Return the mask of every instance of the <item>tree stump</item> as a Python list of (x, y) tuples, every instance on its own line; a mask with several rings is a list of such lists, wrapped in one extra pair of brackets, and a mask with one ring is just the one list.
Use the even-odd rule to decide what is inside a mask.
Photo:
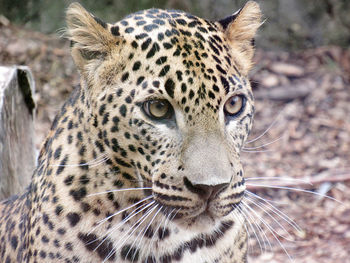
[(21, 193), (29, 185), (35, 164), (34, 133), (34, 113), (35, 104), (32, 96), (34, 92), (34, 81), (30, 70), (26, 67), (19, 66), (7, 67), (0, 66), (0, 200), (15, 194)]

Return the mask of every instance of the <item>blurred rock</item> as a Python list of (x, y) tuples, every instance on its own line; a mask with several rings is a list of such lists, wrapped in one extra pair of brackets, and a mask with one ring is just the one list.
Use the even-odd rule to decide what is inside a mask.
[(267, 75), (268, 76), (262, 78), (261, 83), (264, 86), (269, 88), (272, 87), (277, 86), (279, 84), (279, 80), (277, 76), (273, 74), (271, 74)]
[(275, 62), (268, 68), (270, 69), (274, 72), (278, 74), (284, 75), (292, 77), (300, 77), (302, 76), (304, 72), (303, 68), (300, 67), (296, 65), (284, 63)]

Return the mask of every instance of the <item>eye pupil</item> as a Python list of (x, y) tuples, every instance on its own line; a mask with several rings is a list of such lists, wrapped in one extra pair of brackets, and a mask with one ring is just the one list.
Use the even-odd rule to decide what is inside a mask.
[(163, 119), (171, 117), (172, 109), (171, 105), (170, 104), (167, 100), (160, 100), (156, 99), (154, 100), (146, 101), (143, 105), (143, 109), (146, 114), (151, 118), (156, 119)]
[(225, 102), (224, 109), (225, 114), (231, 116), (235, 116), (239, 114), (242, 110), (244, 108), (245, 98), (241, 95), (236, 95), (231, 97)]

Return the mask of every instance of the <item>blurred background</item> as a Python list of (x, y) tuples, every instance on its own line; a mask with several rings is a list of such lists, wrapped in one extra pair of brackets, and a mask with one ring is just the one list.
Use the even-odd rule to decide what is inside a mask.
[[(330, 262), (349, 262), (350, 240), (350, 41), (350, 0), (259, 0), (266, 20), (256, 39), (255, 66), (250, 75), (251, 82), (256, 100), (256, 110), (254, 128), (248, 142), (242, 152), (248, 190), (266, 200), (255, 197), (246, 200), (257, 214), (248, 213), (247, 217), (250, 234), (250, 262), (293, 262), (297, 263)], [(72, 90), (79, 82), (79, 77), (69, 53), (69, 43), (58, 34), (65, 25), (64, 11), (72, 1), (16, 0), (0, 0), (0, 64), (11, 65), (17, 64), (29, 66), (34, 74), (36, 85), (36, 145), (39, 149), (57, 111)], [(107, 22), (114, 22), (134, 11), (151, 7), (180, 9), (211, 20), (219, 19), (231, 14), (243, 6), (246, 1), (240, 0), (123, 0), (80, 1), (84, 7)], [(300, 188), (312, 193), (304, 192)]]
[[(331, 44), (346, 47), (350, 45), (350, 1), (346, 0), (260, 0), (263, 11), (267, 20), (262, 29), (259, 38), (259, 46), (269, 49), (299, 49)], [(199, 16), (214, 20), (224, 17), (243, 6), (246, 1), (242, 0), (126, 0), (101, 0), (97, 2), (93, 0), (85, 0), (80, 2), (99, 17), (109, 22), (115, 22), (131, 12), (152, 7), (178, 9), (184, 10)], [(1, 0), (0, 5), (0, 13), (4, 14), (12, 22), (23, 25), (27, 28), (45, 33), (52, 33), (64, 26), (64, 9), (73, 1), (69, 0), (58, 1), (36, 0)]]

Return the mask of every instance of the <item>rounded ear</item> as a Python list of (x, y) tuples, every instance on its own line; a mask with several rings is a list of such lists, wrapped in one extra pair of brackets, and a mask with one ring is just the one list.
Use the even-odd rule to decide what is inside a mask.
[(247, 74), (252, 66), (252, 60), (254, 53), (254, 37), (259, 26), (260, 28), (262, 15), (259, 5), (253, 1), (248, 1), (244, 7), (232, 15), (219, 21), (218, 21), (228, 40), (231, 46), (232, 51), (240, 62), (241, 69), (243, 74)]
[(75, 63), (80, 71), (84, 71), (85, 65), (92, 60), (101, 58), (111, 51), (111, 50), (116, 44), (117, 37), (112, 35), (108, 28), (109, 25), (88, 12), (78, 3), (72, 3), (68, 8), (66, 14), (66, 19), (68, 28), (67, 31), (68, 36), (71, 41), (71, 52)]

